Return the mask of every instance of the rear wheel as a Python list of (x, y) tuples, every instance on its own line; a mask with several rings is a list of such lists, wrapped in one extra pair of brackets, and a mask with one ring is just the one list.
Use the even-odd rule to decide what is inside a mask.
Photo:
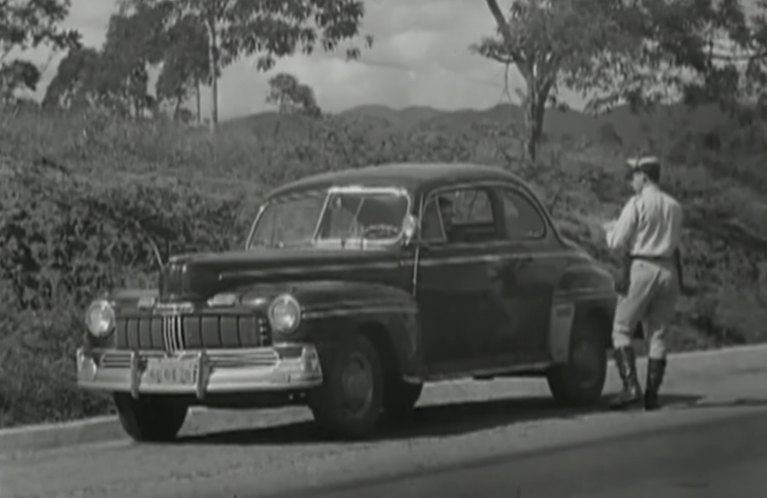
[(371, 342), (363, 336), (355, 336), (344, 340), (322, 359), (322, 367), (325, 374), (322, 386), (312, 391), (309, 397), (309, 406), (316, 420), (320, 426), (334, 436), (353, 439), (364, 437), (373, 431), (380, 417), (383, 397), (383, 377), (379, 354)]
[(547, 374), (547, 381), (555, 401), (560, 405), (574, 407), (592, 406), (598, 403), (602, 394), (606, 378), (608, 358), (604, 331), (600, 322), (592, 318), (578, 320), (574, 323), (570, 341), (569, 359), (566, 363), (553, 366)]
[(414, 384), (405, 382), (398, 378), (393, 377), (386, 383), (383, 402), (384, 410), (389, 417), (397, 419), (405, 417), (411, 414), (423, 390), (423, 383)]
[(130, 437), (137, 441), (170, 441), (175, 439), (185, 420), (188, 410), (188, 403), (166, 397), (156, 396), (146, 396), (135, 399), (128, 393), (115, 393), (113, 397), (117, 409), (120, 422), (123, 428)]

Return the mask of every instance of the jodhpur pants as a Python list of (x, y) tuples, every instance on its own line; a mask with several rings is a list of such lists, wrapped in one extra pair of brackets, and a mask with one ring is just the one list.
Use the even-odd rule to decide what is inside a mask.
[(640, 322), (646, 337), (650, 340), (649, 357), (653, 359), (666, 359), (666, 336), (669, 324), (674, 316), (676, 303), (679, 293), (679, 283), (677, 271), (673, 261), (636, 259), (631, 263), (630, 283), (626, 294), (618, 296), (613, 327), (613, 343), (615, 348), (631, 346), (632, 333)]

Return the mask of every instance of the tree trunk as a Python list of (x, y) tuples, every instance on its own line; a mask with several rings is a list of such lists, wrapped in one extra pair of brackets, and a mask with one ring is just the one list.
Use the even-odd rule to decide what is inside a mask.
[(211, 81), (212, 101), (211, 121), (210, 126), (213, 131), (216, 127), (218, 122), (218, 89), (217, 80), (218, 58), (217, 33), (216, 18), (212, 13), (208, 18), (209, 44), (209, 73)]
[(175, 100), (173, 116), (173, 120), (177, 122), (179, 120), (179, 116), (181, 105), (183, 101), (183, 95), (177, 95)]
[[(546, 105), (552, 86), (552, 85), (544, 81), (528, 81), (528, 93), (525, 108), (525, 121), (527, 133), (527, 152), (531, 160), (536, 161), (538, 154), (538, 149), (543, 137), (543, 128)], [(535, 71), (530, 74), (535, 75)]]
[(201, 122), (201, 106), (200, 83), (200, 79), (196, 78), (195, 84), (196, 90), (196, 117), (198, 126)]

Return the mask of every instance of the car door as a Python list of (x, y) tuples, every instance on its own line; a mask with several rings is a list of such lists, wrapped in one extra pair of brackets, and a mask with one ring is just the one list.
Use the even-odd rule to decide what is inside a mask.
[[(489, 188), (465, 186), (459, 188), (437, 190), (427, 197), (421, 217), (420, 243), (416, 281), (416, 297), (420, 310), (421, 328), (423, 336), (423, 358), (431, 374), (467, 372), (483, 366), (488, 350), (487, 345), (498, 322), (505, 317), (498, 308), (497, 301), (489, 298), (497, 283), (492, 279), (493, 256), (503, 242), (501, 221), (495, 214), (496, 207), (491, 198)], [(442, 216), (444, 208), (440, 208), (440, 200), (447, 200), (453, 205), (455, 218), (446, 226)]]
[(548, 357), (548, 332), (553, 291), (561, 262), (561, 258), (540, 208), (530, 194), (515, 186), (496, 187), (495, 193), (503, 208), (504, 257), (499, 259), (495, 267), (499, 291), (495, 295), (506, 315), (505, 322), (508, 330), (493, 337), (489, 344), (498, 363), (518, 362), (523, 363), (542, 361)]

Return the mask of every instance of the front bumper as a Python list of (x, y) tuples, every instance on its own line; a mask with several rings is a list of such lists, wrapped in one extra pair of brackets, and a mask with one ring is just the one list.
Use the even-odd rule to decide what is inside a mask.
[(317, 351), (313, 345), (288, 344), (266, 348), (202, 350), (198, 351), (187, 350), (169, 355), (161, 351), (133, 351), (127, 350), (78, 348), (77, 353), (77, 385), (82, 389), (118, 392), (130, 392), (135, 398), (143, 393), (166, 394), (191, 394), (202, 400), (208, 394), (292, 391), (312, 388), (322, 384), (322, 372)]

